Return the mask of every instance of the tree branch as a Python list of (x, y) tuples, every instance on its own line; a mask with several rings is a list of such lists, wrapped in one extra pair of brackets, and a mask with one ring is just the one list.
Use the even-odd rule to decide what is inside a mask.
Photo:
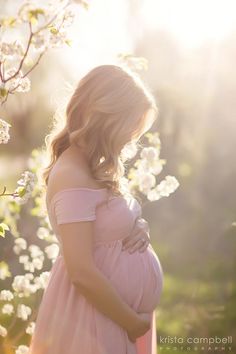
[(29, 51), (29, 50), (32, 40), (33, 35), (31, 23), (29, 22), (30, 29), (30, 33), (29, 38), (27, 44), (26, 50), (21, 60), (18, 68), (15, 74), (14, 74), (10, 77), (8, 79), (4, 80), (4, 84), (5, 83), (14, 78), (18, 75), (22, 67), (26, 57)]

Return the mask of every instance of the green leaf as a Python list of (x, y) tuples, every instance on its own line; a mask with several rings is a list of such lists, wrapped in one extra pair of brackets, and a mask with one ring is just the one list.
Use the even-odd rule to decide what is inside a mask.
[(19, 187), (17, 190), (17, 191), (19, 195), (19, 197), (23, 197), (24, 196), (26, 192), (26, 188), (24, 187)]
[(57, 28), (53, 26), (50, 26), (50, 32), (53, 34), (57, 34), (59, 32)]
[(14, 27), (14, 26), (16, 22), (16, 18), (12, 16), (7, 17), (1, 19), (1, 24), (6, 27), (8, 26), (10, 27)]
[(8, 230), (9, 230), (9, 226), (8, 225), (4, 223), (0, 223), (0, 236), (4, 238), (5, 238), (5, 231)]
[(67, 39), (66, 38), (65, 43), (69, 46), (71, 46), (72, 42), (71, 40)]
[(4, 278), (9, 277), (11, 276), (11, 272), (10, 272), (8, 264), (4, 261), (1, 261), (0, 264), (0, 270), (2, 278), (0, 279), (6, 279)]
[(0, 226), (3, 227), (4, 230), (10, 230), (8, 225), (4, 223), (1, 223)]
[(80, 5), (85, 9), (88, 10), (89, 8), (89, 3), (85, 0), (74, 0), (74, 2), (79, 4)]
[(0, 90), (0, 96), (2, 97), (6, 97), (7, 93), (7, 90), (3, 87), (1, 87)]
[(45, 13), (45, 11), (43, 9), (39, 8), (38, 9), (32, 10), (28, 12), (29, 21), (33, 24), (37, 24), (38, 20), (38, 16), (40, 15), (44, 15)]

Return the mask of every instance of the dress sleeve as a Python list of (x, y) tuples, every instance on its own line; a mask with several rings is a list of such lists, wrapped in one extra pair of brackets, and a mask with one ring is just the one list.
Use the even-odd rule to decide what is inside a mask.
[(57, 224), (62, 224), (75, 222), (82, 221), (91, 221), (96, 220), (96, 207), (99, 200), (99, 191), (87, 189), (80, 189), (68, 189), (62, 190), (56, 193), (53, 199), (53, 203), (55, 219)]

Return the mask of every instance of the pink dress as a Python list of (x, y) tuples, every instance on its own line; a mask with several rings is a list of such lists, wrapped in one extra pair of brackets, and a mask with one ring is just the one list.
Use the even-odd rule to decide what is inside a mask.
[[(155, 309), (159, 303), (163, 285), (163, 271), (159, 260), (151, 245), (143, 253), (138, 251), (131, 254), (126, 250), (122, 252), (122, 239), (131, 234), (140, 223), (136, 224), (142, 213), (141, 206), (135, 198), (128, 198), (112, 195), (107, 188), (99, 189), (92, 189), (81, 187), (64, 189), (58, 192), (52, 197), (50, 205), (47, 205), (49, 219), (53, 230), (59, 242), (60, 251), (51, 269), (48, 284), (45, 290), (39, 307), (35, 329), (30, 345), (29, 354), (157, 354)], [(133, 343), (129, 339), (126, 331), (109, 318), (101, 313), (90, 303), (86, 299), (73, 284), (70, 279), (65, 266), (62, 247), (57, 225), (87, 220), (94, 221), (94, 260), (97, 267), (109, 280), (121, 297), (125, 301), (137, 312), (149, 312), (151, 316), (151, 329)]]

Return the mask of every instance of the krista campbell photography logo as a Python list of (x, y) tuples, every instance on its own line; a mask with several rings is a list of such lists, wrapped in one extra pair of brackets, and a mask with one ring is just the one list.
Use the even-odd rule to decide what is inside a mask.
[(193, 337), (163, 336), (159, 336), (159, 349), (163, 351), (178, 350), (188, 351), (191, 350), (197, 351), (220, 352), (232, 352), (233, 348), (233, 340), (232, 336), (222, 337), (215, 336), (213, 337)]

